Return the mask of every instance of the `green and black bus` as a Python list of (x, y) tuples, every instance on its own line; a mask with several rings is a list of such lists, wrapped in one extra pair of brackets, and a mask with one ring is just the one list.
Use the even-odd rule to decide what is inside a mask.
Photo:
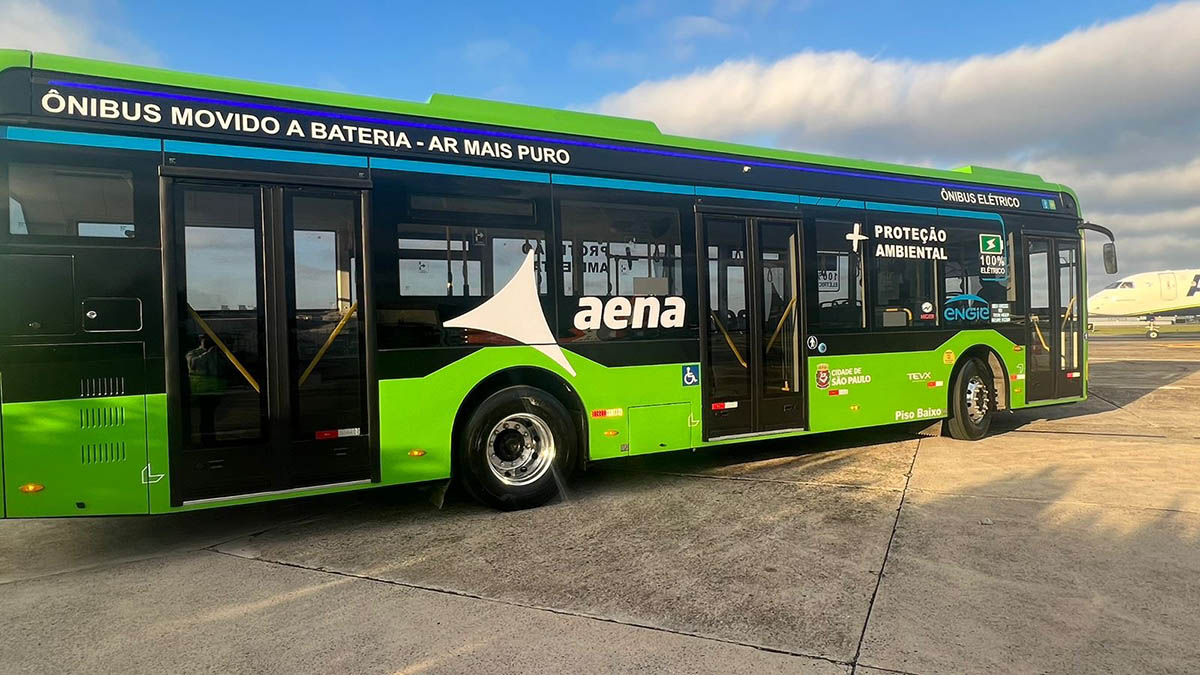
[[(980, 439), (997, 411), (1079, 401), (1087, 396), (1084, 230), (1110, 231), (1083, 221), (1074, 193), (1034, 175), (969, 166), (947, 172), (667, 136), (649, 122), (436, 95), (426, 103), (410, 103), (261, 84), (21, 51), (0, 51), (0, 428), (4, 517), (157, 513), (456, 478), (478, 499), (502, 508), (530, 507), (553, 497), (570, 474), (597, 460), (897, 423), (940, 424), (956, 439)], [(1116, 269), (1110, 240), (1104, 262)]]

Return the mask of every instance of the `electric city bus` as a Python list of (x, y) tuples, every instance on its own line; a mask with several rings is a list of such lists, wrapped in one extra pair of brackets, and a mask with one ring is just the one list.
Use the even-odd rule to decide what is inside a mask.
[(940, 425), (955, 439), (980, 439), (997, 411), (1080, 401), (1088, 394), (1083, 230), (1105, 233), (1105, 263), (1116, 271), (1111, 231), (1083, 221), (1073, 192), (1033, 175), (969, 166), (947, 172), (666, 136), (649, 122), (436, 95), (423, 104), (296, 89), (21, 51), (0, 51), (0, 428), (4, 517), (158, 513), (455, 478), (477, 499), (500, 508), (526, 508), (553, 498), (568, 475), (596, 460), (898, 423)]

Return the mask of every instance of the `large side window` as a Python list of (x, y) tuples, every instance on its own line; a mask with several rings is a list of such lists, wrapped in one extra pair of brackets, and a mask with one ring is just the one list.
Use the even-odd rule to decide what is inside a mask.
[[(817, 295), (817, 306), (810, 313), (810, 325), (813, 332), (834, 332), (860, 329), (865, 327), (865, 315), (863, 309), (864, 294), (862, 268), (863, 253), (866, 245), (860, 240), (856, 247), (855, 240), (846, 237), (862, 230), (861, 224), (856, 227), (854, 223), (819, 219), (815, 222), (815, 284)], [(810, 271), (810, 280), (814, 277)]]
[(8, 166), (8, 234), (18, 236), (54, 236), (131, 239), (135, 234), (133, 173), (127, 170), (50, 164), (13, 163)]
[(938, 267), (946, 262), (948, 231), (940, 225), (905, 221), (898, 222), (883, 218), (874, 218), (871, 224), (870, 290), (872, 327), (877, 329), (927, 327), (939, 325), (939, 295), (937, 287)]
[(560, 210), (564, 243), (564, 295), (618, 296), (623, 295), (677, 295), (682, 293), (682, 270), (679, 216), (676, 210), (606, 203), (563, 202)]
[(948, 229), (949, 234), (946, 249), (947, 257), (942, 266), (943, 273), (941, 302), (944, 324), (952, 327), (964, 323), (1006, 323), (1010, 321), (1012, 305), (1009, 295), (1010, 281), (1008, 249), (1009, 243), (998, 227), (993, 231), (970, 227)]
[(678, 209), (612, 201), (598, 202), (562, 200), (558, 205), (563, 243), (563, 294), (569, 302), (567, 308), (571, 317), (566, 335), (596, 339), (661, 336), (663, 330), (684, 327), (686, 319), (680, 218)]
[(532, 262), (532, 272), (541, 302), (519, 310), (543, 314), (550, 323), (553, 316), (549, 271), (554, 268), (548, 257), (548, 187), (507, 181), (414, 174), (380, 172), (375, 175), (378, 186), (374, 221), (390, 230), (392, 253), (385, 254), (382, 243), (375, 243), (375, 286), (379, 296), (379, 343), (382, 348), (498, 344), (513, 344), (512, 340), (479, 330), (443, 327), (444, 323), (477, 307), (505, 288), (529, 258)]
[(405, 297), (472, 297), (491, 296), (512, 278), (531, 251), (535, 257), (535, 271), (540, 295), (547, 293), (545, 242), (542, 233), (535, 230), (512, 228), (490, 228), (456, 225), (431, 225), (419, 223), (402, 223), (398, 227), (400, 296)]

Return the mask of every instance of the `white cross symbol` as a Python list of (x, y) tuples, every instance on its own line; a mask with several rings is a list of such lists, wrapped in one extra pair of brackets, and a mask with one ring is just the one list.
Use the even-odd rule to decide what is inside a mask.
[(855, 223), (853, 232), (846, 235), (845, 238), (852, 243), (852, 249), (854, 253), (858, 253), (859, 243), (860, 241), (864, 241), (869, 238), (865, 235), (861, 234), (861, 223)]

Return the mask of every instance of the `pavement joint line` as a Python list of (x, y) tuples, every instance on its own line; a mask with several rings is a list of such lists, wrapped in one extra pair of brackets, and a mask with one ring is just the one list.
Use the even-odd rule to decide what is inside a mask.
[(1083, 506), (1101, 509), (1139, 511), (1149, 511), (1165, 513), (1174, 513), (1200, 516), (1200, 511), (1187, 509), (1128, 505), (1118, 505), (1084, 501), (1056, 499), (1044, 499), (1038, 498), (988, 494), (976, 494), (920, 488), (910, 488), (915, 493), (983, 499), (1028, 502), (1055, 505)]
[(922, 439), (918, 438), (913, 454), (909, 469), (906, 475), (904, 488), (901, 492), (892, 529), (885, 549), (883, 558), (877, 576), (876, 583), (870, 598), (866, 615), (851, 666), (851, 675), (857, 672), (858, 665), (873, 609), (884, 575), (891, 548), (895, 539), (898, 525), (907, 494), (909, 484), (913, 474)]
[[(1094, 380), (1089, 382), (1090, 386), (1094, 387), (1098, 386), (1102, 388), (1109, 389), (1138, 390), (1154, 391), (1167, 390), (1185, 390), (1200, 389), (1200, 386), (1192, 385), (1161, 385), (1157, 386), (1143, 385), (1133, 385), (1117, 384), (1099, 383)], [(1096, 395), (1092, 390), (1091, 394)]]
[(680, 472), (654, 471), (628, 471), (628, 473), (637, 473), (645, 475), (657, 475), (689, 478), (771, 483), (820, 487), (842, 488), (872, 490), (886, 492), (900, 492), (902, 488), (893, 488), (870, 485), (838, 483), (815, 481), (790, 480), (774, 478), (763, 478), (743, 476), (731, 476), (703, 474)]
[(214, 550), (219, 546), (243, 539), (259, 536), (268, 532), (285, 526), (298, 524), (313, 519), (330, 515), (333, 511), (326, 511), (315, 515), (295, 518), (275, 523), (260, 530), (249, 533), (243, 533), (212, 544), (204, 544), (176, 549), (168, 549), (161, 552), (150, 553), (143, 556), (115, 560), (33, 576), (0, 581), (0, 587), (20, 582), (41, 580), (68, 574), (116, 568), (128, 564), (160, 559), (176, 555)]
[(414, 590), (478, 600), (506, 606), (545, 612), (562, 616), (591, 620), (721, 643), (729, 645), (749, 648), (765, 652), (817, 660), (837, 665), (850, 666), (848, 662), (825, 656), (725, 638), (682, 630), (623, 620), (553, 607), (529, 604), (448, 588), (418, 584), (323, 567), (310, 567), (302, 564), (268, 558), (247, 556), (213, 549), (203, 549), (207, 552), (247, 561), (279, 566), (405, 588)]
[(1137, 438), (1168, 439), (1173, 438), (1169, 435), (1157, 434), (1137, 434), (1074, 430), (1038, 429), (1017, 428), (1006, 431), (1005, 433), (1057, 434), (1070, 435), (1078, 435), (1121, 438)]
[(1195, 359), (1182, 360), (1178, 358), (1136, 358), (1132, 359), (1112, 358), (1089, 358), (1088, 363), (1128, 363), (1151, 362), (1193, 363)]
[(892, 673), (898, 675), (920, 675), (920, 674), (912, 671), (908, 671), (867, 664), (859, 664), (864, 667), (888, 673)]

